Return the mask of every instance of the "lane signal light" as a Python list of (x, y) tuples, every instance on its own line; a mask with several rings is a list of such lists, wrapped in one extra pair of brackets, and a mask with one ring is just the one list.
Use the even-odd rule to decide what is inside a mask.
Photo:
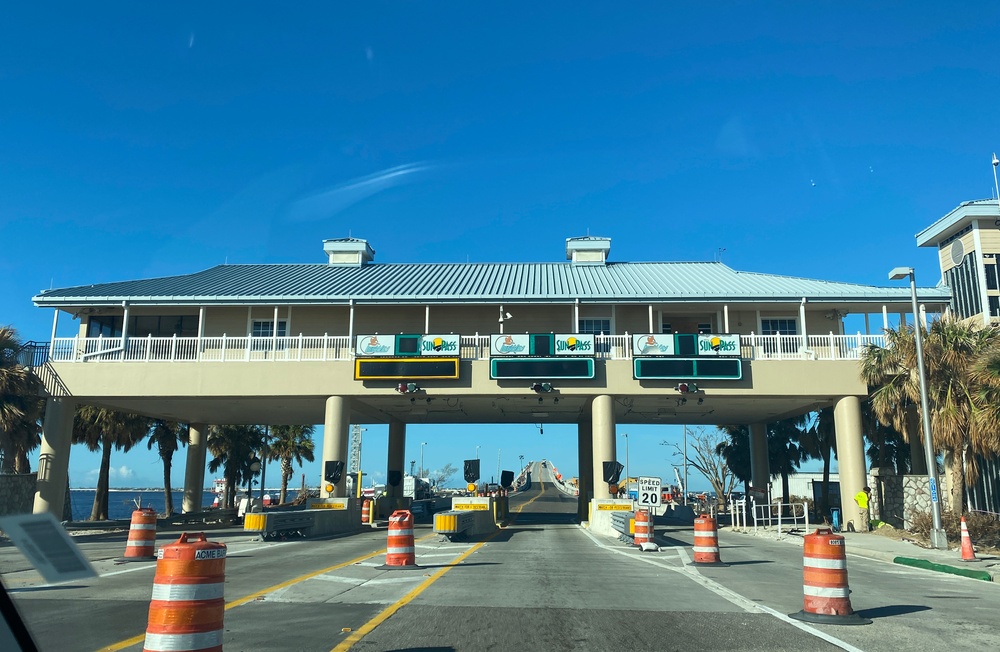
[(698, 387), (695, 383), (679, 383), (675, 388), (675, 390), (682, 394), (695, 393), (699, 392)]

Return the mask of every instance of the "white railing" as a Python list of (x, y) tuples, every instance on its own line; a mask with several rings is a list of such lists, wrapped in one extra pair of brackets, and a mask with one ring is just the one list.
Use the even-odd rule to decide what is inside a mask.
[(852, 335), (836, 335), (832, 333), (825, 335), (757, 335), (752, 333), (748, 335), (741, 335), (741, 357), (752, 359), (803, 360), (855, 360), (860, 359), (865, 346), (872, 344), (884, 347), (884, 335), (866, 335), (859, 333)]
[[(314, 361), (351, 360), (354, 356), (354, 348), (350, 336), (307, 336), (301, 335), (288, 337), (235, 337), (225, 335), (217, 337), (137, 337), (57, 338), (49, 344), (49, 359), (54, 362), (151, 361)], [(880, 335), (810, 335), (806, 337), (790, 335), (754, 335), (741, 335), (741, 354), (746, 360), (859, 360), (865, 346), (872, 344), (884, 346), (884, 337)], [(595, 357), (599, 359), (632, 359), (631, 335), (620, 335), (595, 335)], [(490, 356), (490, 335), (461, 336), (460, 357), (467, 360), (487, 360)]]
[(802, 524), (801, 530), (809, 531), (809, 521), (808, 504), (804, 502), (800, 503), (780, 503), (776, 502), (768, 504), (754, 504), (753, 508), (754, 526), (755, 533), (758, 527), (765, 528), (776, 527), (778, 538), (782, 535), (783, 524), (787, 526), (785, 530), (800, 529), (798, 524)]

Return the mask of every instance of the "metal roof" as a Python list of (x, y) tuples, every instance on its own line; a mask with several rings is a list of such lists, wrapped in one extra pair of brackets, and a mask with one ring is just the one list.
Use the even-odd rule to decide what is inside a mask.
[[(805, 299), (810, 301), (870, 303), (910, 301), (909, 287), (882, 287), (737, 271), (719, 262), (622, 262), (603, 265), (574, 265), (570, 263), (460, 263), (370, 264), (353, 268), (320, 264), (266, 264), (222, 265), (187, 275), (88, 285), (44, 291), (32, 299), (36, 305), (49, 307), (120, 303), (125, 300), (138, 304), (335, 304), (349, 301), (403, 303), (573, 302), (636, 303), (658, 302), (673, 303), (716, 301), (756, 303)], [(917, 289), (921, 302), (950, 302), (950, 291), (945, 287)]]
[(917, 246), (937, 246), (939, 242), (959, 231), (975, 219), (982, 218), (993, 220), (1000, 218), (1000, 206), (996, 199), (983, 199), (964, 202), (930, 226), (916, 234)]

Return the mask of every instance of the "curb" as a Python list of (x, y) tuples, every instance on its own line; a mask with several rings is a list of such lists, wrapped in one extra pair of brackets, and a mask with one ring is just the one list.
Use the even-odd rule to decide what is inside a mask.
[[(1000, 569), (977, 569), (973, 567), (958, 567), (931, 561), (924, 559), (905, 557), (890, 552), (876, 551), (848, 546), (845, 554), (891, 563), (908, 566), (934, 572), (940, 572), (983, 581), (1000, 582)], [(744, 534), (739, 532), (730, 530), (731, 533)], [(781, 539), (769, 539), (781, 542)]]

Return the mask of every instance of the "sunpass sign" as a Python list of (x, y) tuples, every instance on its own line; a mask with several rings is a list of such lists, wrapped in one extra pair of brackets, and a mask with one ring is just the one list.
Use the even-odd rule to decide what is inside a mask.
[(698, 337), (698, 343), (697, 354), (700, 356), (740, 356), (740, 336), (737, 334), (721, 335), (711, 334), (700, 334)]

